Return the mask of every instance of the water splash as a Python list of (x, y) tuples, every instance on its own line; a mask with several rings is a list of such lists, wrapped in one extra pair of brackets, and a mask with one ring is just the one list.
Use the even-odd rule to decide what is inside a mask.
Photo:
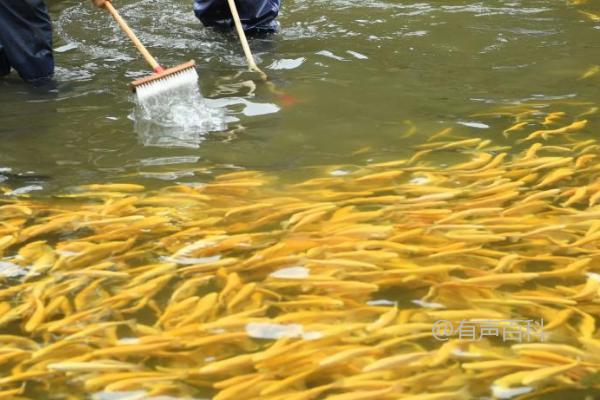
[(163, 90), (159, 94), (148, 96), (136, 96), (136, 106), (133, 116), (135, 130), (141, 143), (147, 146), (174, 147), (198, 147), (208, 132), (225, 130), (228, 124), (223, 109), (210, 107), (201, 94), (199, 87), (195, 81), (190, 81), (185, 84), (177, 85), (171, 88)]

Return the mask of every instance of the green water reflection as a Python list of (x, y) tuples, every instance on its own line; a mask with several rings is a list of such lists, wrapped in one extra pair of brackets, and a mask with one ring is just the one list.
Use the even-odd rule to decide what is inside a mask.
[[(453, 127), (456, 136), (475, 136), (507, 141), (498, 133), (512, 124), (511, 118), (472, 116), (500, 106), (528, 102), (545, 111), (566, 108), (565, 102), (577, 103), (579, 113), (599, 102), (598, 76), (578, 81), (583, 72), (600, 61), (600, 26), (563, 1), (512, 0), (424, 2), (380, 0), (358, 2), (343, 0), (284, 0), (280, 34), (267, 41), (252, 42), (260, 63), (278, 86), (296, 101), (283, 101), (260, 84), (253, 95), (242, 83), (253, 75), (235, 76), (245, 65), (236, 39), (207, 31), (194, 18), (189, 1), (119, 0), (119, 8), (162, 63), (172, 66), (192, 58), (197, 61), (203, 95), (226, 107), (228, 115), (239, 120), (229, 124), (228, 132), (213, 132), (196, 148), (146, 146), (129, 117), (134, 106), (126, 85), (134, 78), (146, 74), (145, 65), (107, 15), (78, 0), (49, 1), (54, 21), (58, 91), (49, 93), (32, 92), (13, 76), (0, 81), (0, 167), (11, 168), (14, 174), (30, 171), (49, 177), (36, 182), (51, 190), (79, 183), (125, 180), (160, 186), (165, 180), (192, 181), (208, 179), (213, 171), (240, 168), (275, 170), (293, 174), (298, 168), (312, 165), (358, 163), (404, 157), (413, 151), (410, 147), (446, 127)], [(590, 129), (598, 126), (598, 114), (588, 116)], [(600, 5), (591, 1), (584, 9), (597, 12)], [(20, 186), (33, 183), (23, 179)]]

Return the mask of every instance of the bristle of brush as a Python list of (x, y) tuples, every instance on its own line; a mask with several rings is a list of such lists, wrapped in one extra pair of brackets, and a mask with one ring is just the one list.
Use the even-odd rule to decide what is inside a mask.
[(187, 85), (196, 84), (199, 77), (196, 69), (192, 67), (175, 73), (167, 74), (164, 76), (152, 80), (140, 85), (135, 88), (137, 96), (140, 100), (159, 95), (167, 91), (172, 90)]

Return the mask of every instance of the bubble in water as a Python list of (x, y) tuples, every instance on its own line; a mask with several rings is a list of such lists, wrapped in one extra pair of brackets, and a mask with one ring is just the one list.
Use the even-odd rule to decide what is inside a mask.
[(197, 83), (191, 81), (185, 84), (178, 85), (151, 96), (137, 96), (135, 111), (133, 115), (135, 129), (142, 144), (149, 146), (174, 147), (198, 147), (208, 132), (225, 130), (227, 126), (224, 109), (210, 107), (201, 94)]

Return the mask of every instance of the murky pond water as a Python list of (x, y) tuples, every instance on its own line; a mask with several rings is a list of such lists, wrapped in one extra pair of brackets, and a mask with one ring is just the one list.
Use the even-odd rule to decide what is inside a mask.
[(56, 35), (57, 86), (50, 91), (27, 88), (14, 75), (0, 81), (0, 399), (247, 399), (280, 400), (595, 399), (600, 391), (600, 267), (600, 148), (596, 135), (600, 125), (600, 3), (594, 0), (545, 1), (425, 2), (320, 0), (284, 1), (280, 34), (250, 43), (276, 90), (245, 70), (245, 62), (235, 37), (204, 30), (192, 15), (189, 1), (118, 1), (118, 8), (165, 66), (196, 59), (204, 102), (184, 111), (185, 121), (147, 121), (128, 90), (128, 82), (149, 72), (109, 16), (77, 0), (50, 2)]
[(493, 137), (506, 120), (471, 116), (497, 106), (517, 103), (598, 102), (597, 81), (576, 79), (598, 61), (600, 26), (565, 2), (531, 1), (440, 2), (350, 1), (284, 1), (280, 35), (251, 42), (259, 61), (278, 88), (295, 100), (283, 100), (258, 82), (255, 92), (245, 81), (255, 78), (252, 74), (237, 75), (246, 63), (235, 39), (203, 29), (193, 15), (189, 1), (121, 1), (118, 8), (164, 65), (175, 65), (194, 58), (198, 64), (201, 91), (213, 106), (224, 108), (229, 121), (225, 130), (204, 135), (204, 142), (192, 133), (177, 141), (136, 128), (131, 118), (134, 103), (126, 85), (149, 71), (110, 18), (83, 1), (52, 1), (50, 5), (55, 25), (56, 72), (57, 89), (49, 93), (33, 93), (13, 76), (0, 81), (0, 166), (19, 172), (32, 171), (49, 177), (42, 185), (50, 188), (92, 181), (139, 180), (152, 184), (164, 179), (192, 180), (205, 179), (205, 172), (214, 168), (252, 168), (283, 171), (316, 164), (357, 162), (410, 152), (407, 147), (450, 125), (458, 136), (474, 134)]

